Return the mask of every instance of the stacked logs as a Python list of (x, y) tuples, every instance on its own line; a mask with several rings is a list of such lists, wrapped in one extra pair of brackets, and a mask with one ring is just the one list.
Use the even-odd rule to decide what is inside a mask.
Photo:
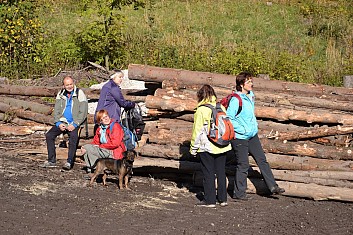
[[(317, 200), (332, 200), (353, 201), (353, 157), (352, 148), (353, 118), (353, 89), (310, 84), (303, 84), (254, 78), (254, 89), (256, 97), (256, 114), (259, 124), (259, 135), (264, 149), (278, 184), (286, 189), (285, 195), (309, 198)], [(197, 104), (196, 93), (202, 84), (209, 84), (213, 86), (219, 99), (225, 96), (234, 89), (234, 76), (219, 74), (153, 67), (140, 65), (129, 65), (129, 78), (151, 82), (159, 82), (161, 86), (154, 94), (146, 96), (145, 102), (150, 120), (147, 124), (145, 137), (148, 141), (138, 150), (148, 164), (142, 165), (157, 166), (166, 172), (173, 168), (180, 172), (194, 175), (194, 183), (201, 185), (201, 177), (199, 161), (189, 156), (188, 152), (192, 130), (194, 110)], [(250, 158), (252, 169), (249, 170), (249, 192), (266, 193), (266, 188), (254, 160)], [(228, 157), (227, 174), (230, 182), (234, 174), (234, 157), (231, 152)]]
[[(330, 200), (353, 201), (353, 167), (352, 144), (353, 122), (353, 89), (310, 84), (304, 84), (270, 80), (257, 77), (254, 80), (256, 100), (256, 114), (259, 124), (259, 136), (278, 184), (286, 189), (285, 195), (298, 197), (311, 198), (315, 200)], [(127, 99), (139, 102), (143, 101), (147, 109), (145, 132), (138, 148), (140, 157), (134, 162), (135, 172), (144, 172), (151, 175), (163, 174), (169, 177), (191, 177), (196, 185), (201, 185), (201, 176), (199, 159), (191, 157), (188, 153), (193, 123), (193, 113), (197, 104), (196, 92), (205, 83), (213, 86), (219, 99), (226, 96), (234, 89), (234, 76), (219, 74), (162, 68), (131, 64), (128, 69), (130, 79), (145, 81), (148, 90), (142, 93), (124, 90), (124, 94)], [(14, 132), (25, 135), (50, 128), (52, 120), (52, 105), (39, 105), (38, 102), (24, 101), (23, 97), (55, 97), (59, 87), (28, 87), (0, 85), (0, 120), (10, 120), (19, 127), (0, 127), (0, 135), (9, 135)], [(250, 162), (248, 190), (254, 193), (266, 193), (266, 188), (255, 162), (250, 157)], [(227, 175), (230, 183), (234, 175), (234, 155), (230, 151), (227, 164)], [(83, 89), (90, 100), (98, 100), (99, 92), (88, 89)], [(92, 138), (93, 122), (92, 115), (89, 115), (89, 138)], [(45, 145), (41, 154), (46, 155)], [(33, 150), (26, 153), (38, 153)], [(19, 95), (23, 99), (15, 99)], [(81, 131), (81, 135), (88, 134)]]

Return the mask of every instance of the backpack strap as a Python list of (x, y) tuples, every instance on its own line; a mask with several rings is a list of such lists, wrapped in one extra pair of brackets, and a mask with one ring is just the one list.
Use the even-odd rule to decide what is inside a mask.
[[(242, 102), (243, 104), (242, 99), (239, 94), (235, 93), (232, 93), (231, 96), (231, 98), (234, 97), (238, 99), (239, 103), (239, 107), (237, 112), (235, 116), (237, 116), (242, 110)], [(230, 100), (229, 101), (230, 103)]]
[(109, 129), (110, 127), (110, 134), (112, 134), (113, 128), (116, 122), (114, 119), (112, 123), (111, 122)]
[(217, 102), (216, 105), (216, 107), (210, 104), (203, 104), (198, 107), (204, 106), (210, 108), (212, 110), (211, 121), (212, 122), (214, 122), (214, 117), (218, 116), (217, 115), (217, 110), (219, 109), (223, 111), (221, 108), (221, 104)]

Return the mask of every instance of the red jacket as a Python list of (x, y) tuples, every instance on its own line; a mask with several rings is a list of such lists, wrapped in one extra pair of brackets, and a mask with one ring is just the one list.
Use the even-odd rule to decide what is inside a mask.
[[(119, 123), (115, 122), (112, 129), (112, 134), (109, 126), (106, 131), (106, 135), (107, 143), (104, 144), (100, 143), (100, 133), (101, 127), (98, 127), (95, 134), (92, 144), (97, 145), (101, 148), (107, 149), (113, 151), (113, 158), (116, 159), (122, 159), (123, 157), (123, 152), (126, 151), (126, 148), (123, 141), (124, 133), (122, 128)], [(111, 121), (110, 126), (112, 123)]]

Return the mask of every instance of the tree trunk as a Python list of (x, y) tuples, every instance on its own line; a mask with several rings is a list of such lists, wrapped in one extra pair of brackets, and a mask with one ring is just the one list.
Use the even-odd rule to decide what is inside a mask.
[(349, 134), (353, 133), (353, 126), (335, 126), (333, 127), (325, 127), (311, 128), (301, 129), (301, 131), (280, 132), (276, 132), (271, 138), (273, 138), (281, 140), (294, 140), (309, 139), (322, 137), (327, 136)]
[(18, 95), (31, 96), (50, 97), (55, 97), (58, 92), (61, 88), (59, 87), (54, 87), (34, 86), (24, 86), (8, 85), (0, 84), (0, 94), (11, 95)]
[(146, 98), (146, 107), (149, 108), (155, 109), (168, 110), (177, 112), (188, 111), (192, 111), (196, 108), (197, 102), (194, 100), (184, 100), (176, 98), (170, 97), (166, 97), (162, 98), (154, 96), (148, 95)]
[(331, 97), (329, 98), (324, 96), (319, 98), (311, 96), (312, 97), (304, 97), (300, 95), (293, 95), (278, 93), (271, 93), (267, 91), (256, 91), (255, 93), (256, 99), (266, 103), (268, 103), (278, 107), (282, 105), (289, 106), (302, 106), (310, 108), (320, 108), (333, 110), (337, 110), (351, 112), (353, 111), (353, 106), (352, 102), (348, 101), (338, 101)]
[(325, 146), (305, 141), (306, 142), (293, 142), (285, 141), (285, 143), (281, 141), (271, 140), (265, 138), (261, 140), (263, 148), (269, 152), (273, 153), (293, 155), (304, 156), (308, 156), (316, 158), (328, 159), (341, 160), (353, 160), (353, 155), (352, 148), (339, 147), (331, 146)]
[(45, 131), (49, 130), (50, 127), (46, 126), (16, 126), (4, 125), (0, 124), (0, 136), (23, 136), (32, 134), (38, 131)]
[[(349, 188), (353, 188), (353, 182), (351, 182), (353, 179), (353, 172), (348, 172), (316, 171), (300, 171), (278, 170), (272, 170), (274, 176), (277, 180), (293, 182), (304, 183), (308, 184), (313, 183), (320, 185), (336, 187)], [(260, 176), (260, 172), (259, 168), (253, 168), (253, 170), (257, 171)], [(319, 172), (321, 174), (315, 174), (315, 172)], [(336, 175), (336, 178), (336, 179), (331, 176)], [(343, 177), (345, 179), (339, 179)], [(341, 177), (337, 177), (337, 175)]]
[(151, 143), (155, 143), (161, 145), (176, 145), (186, 143), (190, 144), (191, 134), (193, 134), (189, 130), (191, 129), (162, 129), (154, 128), (156, 129), (151, 129), (151, 131), (149, 131), (149, 142)]
[[(205, 72), (190, 71), (186, 70), (156, 67), (144, 65), (130, 64), (128, 68), (129, 70), (129, 78), (131, 79), (149, 81), (155, 81), (162, 82), (165, 80), (175, 80), (178, 82), (185, 84), (209, 84), (213, 86), (222, 86), (231, 89), (235, 84), (235, 76), (231, 75), (220, 74)], [(337, 99), (353, 101), (353, 97), (349, 94), (353, 94), (353, 90), (348, 88), (325, 86), (327, 85), (307, 84), (291, 82), (286, 82), (275, 80), (269, 80), (261, 78), (254, 78), (254, 83), (257, 89), (266, 90), (270, 90), (275, 92), (280, 91), (284, 91), (295, 94), (298, 93), (306, 93), (318, 95), (320, 96), (334, 94), (338, 94)]]
[(147, 145), (142, 146), (139, 150), (140, 155), (160, 158), (173, 159), (180, 159), (187, 155), (188, 151), (189, 151), (189, 147), (185, 146), (179, 146), (175, 145), (171, 146), (171, 145), (150, 144), (145, 144)]
[[(325, 186), (312, 183), (307, 184), (303, 183), (291, 182), (277, 181), (278, 185), (286, 190), (282, 195), (297, 197), (314, 199), (315, 200), (335, 200), (342, 201), (353, 202), (353, 189), (349, 188)], [(255, 193), (261, 195), (268, 194), (269, 191), (266, 184), (262, 179), (254, 178), (247, 178), (247, 193)], [(202, 187), (202, 172), (198, 171), (193, 177), (195, 186)], [(230, 176), (228, 178), (228, 190), (233, 190), (233, 186), (234, 177)]]
[[(309, 171), (313, 170), (322, 171), (353, 171), (353, 161), (332, 160), (324, 159), (320, 159), (309, 157), (305, 157), (289, 155), (283, 155), (279, 154), (267, 153), (266, 157), (272, 169), (291, 170), (298, 170)], [(249, 156), (249, 161), (252, 167), (257, 165), (253, 158)]]
[(159, 167), (164, 168), (167, 173), (168, 169), (168, 168), (177, 169), (181, 171), (179, 172), (189, 173), (193, 173), (194, 171), (201, 170), (200, 165), (200, 163), (196, 162), (185, 161), (171, 160), (157, 158), (139, 157), (135, 159), (133, 166), (133, 168), (150, 167)]
[(284, 108), (266, 107), (256, 107), (255, 112), (256, 117), (261, 118), (267, 118), (274, 119), (280, 121), (296, 120), (297, 121), (304, 121), (308, 123), (321, 123), (352, 125), (353, 123), (352, 115), (340, 113), (328, 113), (327, 111), (313, 110), (301, 111), (290, 109)]
[(36, 102), (26, 101), (24, 100), (7, 97), (2, 96), (1, 98), (1, 102), (9, 105), (13, 107), (21, 108), (22, 109), (31, 111), (37, 113), (46, 114), (44, 115), (49, 115), (52, 113), (53, 109), (54, 108), (47, 105), (44, 105)]
[(6, 114), (2, 113), (0, 113), (0, 120), (1, 120), (7, 123), (7, 122), (16, 124), (22, 126), (37, 126), (38, 124), (39, 123), (34, 121), (28, 120), (27, 120), (15, 117), (12, 117)]
[(5, 113), (7, 112), (11, 112), (15, 114), (19, 117), (32, 120), (37, 122), (39, 123), (51, 125), (53, 124), (53, 117), (51, 116), (46, 115), (32, 112), (21, 109), (12, 109), (12, 107), (11, 106), (0, 102), (0, 111)]
[[(255, 113), (256, 117), (261, 118), (268, 118), (277, 120), (282, 121), (294, 120), (299, 121), (304, 121), (308, 123), (325, 123), (336, 124), (353, 125), (352, 115), (340, 113), (329, 113), (324, 111), (316, 110), (312, 110), (302, 111), (284, 108), (268, 107), (263, 106), (255, 108)], [(188, 99), (182, 99), (175, 97), (163, 96), (162, 98), (148, 95), (146, 98), (146, 107), (149, 108), (165, 110), (171, 110), (176, 112), (187, 111), (193, 111), (196, 107), (197, 103), (196, 100)]]

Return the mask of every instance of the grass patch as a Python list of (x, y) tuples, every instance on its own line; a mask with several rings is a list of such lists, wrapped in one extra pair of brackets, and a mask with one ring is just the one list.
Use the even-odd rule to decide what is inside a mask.
[[(316, 1), (276, 0), (272, 1), (246, 0), (233, 1), (229, 0), (185, 0), (181, 1), (169, 0), (145, 0), (145, 7), (138, 10), (128, 7), (123, 8), (121, 13), (126, 17), (123, 21), (125, 28), (121, 39), (117, 40), (116, 48), (123, 48), (123, 53), (116, 53), (115, 58), (111, 58), (111, 67), (124, 68), (131, 63), (137, 63), (165, 67), (234, 74), (247, 70), (255, 74), (266, 73), (273, 79), (301, 82), (319, 83), (338, 86), (342, 84), (342, 76), (353, 73), (353, 2), (349, 0), (324, 0)], [(42, 11), (41, 20), (45, 23), (46, 41), (43, 47), (43, 70), (53, 73), (59, 68), (78, 67), (85, 63), (82, 50), (76, 40), (82, 29), (94, 19), (92, 14), (82, 14), (83, 10), (77, 1), (43, 1)], [(105, 58), (98, 55), (91, 59), (100, 64)], [(44, 13), (50, 8), (51, 14)]]

